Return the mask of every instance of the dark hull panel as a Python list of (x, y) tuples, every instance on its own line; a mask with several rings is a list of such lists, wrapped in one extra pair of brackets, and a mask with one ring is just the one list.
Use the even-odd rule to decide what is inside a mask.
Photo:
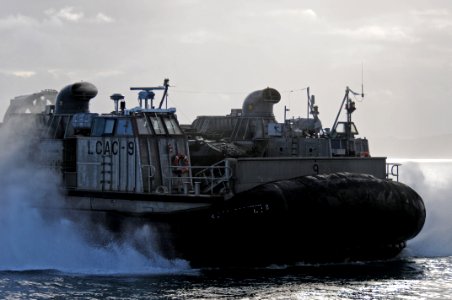
[[(407, 240), (415, 236), (421, 229), (425, 220), (425, 207), (419, 195), (407, 186), (400, 183), (378, 179), (369, 175), (341, 173), (326, 175), (306, 176), (293, 179), (267, 183), (237, 195), (229, 200), (219, 201), (207, 207), (164, 215), (141, 217), (143, 222), (151, 222), (160, 234), (159, 249), (166, 249), (162, 254), (171, 258), (183, 258), (188, 260), (195, 266), (263, 265), (273, 263), (316, 262), (386, 259), (396, 256), (404, 247)], [(116, 213), (116, 218), (122, 218)]]

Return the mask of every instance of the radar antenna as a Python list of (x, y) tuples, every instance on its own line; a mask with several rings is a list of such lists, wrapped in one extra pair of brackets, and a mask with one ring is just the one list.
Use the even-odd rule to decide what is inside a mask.
[(141, 90), (138, 94), (138, 98), (140, 107), (142, 107), (142, 102), (144, 99), (145, 103), (145, 109), (148, 109), (148, 100), (150, 100), (151, 107), (149, 108), (153, 109), (155, 108), (153, 104), (154, 99), (155, 95), (154, 90), (163, 90), (164, 92), (158, 108), (161, 109), (164, 101), (166, 100), (166, 104), (167, 102), (169, 83), (169, 79), (165, 78), (167, 79), (164, 79), (164, 84), (163, 86), (151, 87), (131, 87), (130, 90)]

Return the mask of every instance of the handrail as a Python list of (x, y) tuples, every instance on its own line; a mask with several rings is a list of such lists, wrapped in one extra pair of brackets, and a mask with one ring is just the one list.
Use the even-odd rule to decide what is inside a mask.
[[(184, 188), (184, 193), (188, 193), (188, 184), (190, 188), (190, 192), (204, 194), (213, 194), (215, 188), (224, 183), (227, 188), (232, 177), (232, 170), (227, 161), (224, 160), (210, 166), (186, 166), (187, 171), (183, 175), (163, 176), (164, 178), (169, 180), (170, 184), (170, 191), (175, 183), (175, 181), (179, 185), (187, 185)], [(170, 170), (178, 170), (180, 166), (170, 166)], [(204, 181), (204, 190), (200, 191), (200, 186)], [(199, 169), (201, 170), (197, 172), (192, 172)], [(175, 172), (171, 172), (173, 175)], [(189, 174), (195, 174), (194, 176)]]

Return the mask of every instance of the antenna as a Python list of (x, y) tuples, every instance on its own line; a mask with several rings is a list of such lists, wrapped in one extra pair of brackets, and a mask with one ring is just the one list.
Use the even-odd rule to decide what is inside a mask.
[(110, 95), (110, 99), (114, 101), (115, 113), (117, 114), (119, 110), (118, 105), (118, 103), (119, 101), (124, 99), (124, 96), (121, 94), (117, 93)]
[(169, 80), (167, 77), (165, 80), (164, 78), (164, 83), (163, 88), (164, 86), (164, 92), (161, 100), (159, 105), (159, 109), (162, 108), (163, 103), (166, 99), (166, 107), (167, 105), (168, 92), (169, 84)]
[(287, 115), (287, 112), (291, 110), (288, 108), (286, 107), (288, 106), (284, 106), (284, 123), (286, 123), (287, 117), (286, 119)]
[(361, 69), (362, 73), (361, 71), (362, 75), (361, 73), (362, 77), (362, 81), (361, 88), (362, 88), (361, 93), (361, 97), (364, 98), (364, 87), (363, 89), (364, 83), (363, 84), (364, 80), (363, 72), (364, 74), (363, 69), (364, 69), (363, 65), (364, 65), (362, 61), (362, 71)]
[(151, 109), (154, 109), (153, 102), (155, 94), (153, 91), (156, 90), (163, 90), (164, 92), (162, 99), (158, 108), (160, 109), (163, 103), (163, 102), (167, 97), (167, 93), (169, 85), (169, 83), (168, 85), (169, 79), (165, 79), (164, 82), (164, 86), (150, 87), (131, 87), (130, 90), (140, 90), (138, 97), (140, 106), (141, 108), (143, 99), (145, 102), (145, 109), (148, 109), (148, 100), (152, 101), (151, 102)]

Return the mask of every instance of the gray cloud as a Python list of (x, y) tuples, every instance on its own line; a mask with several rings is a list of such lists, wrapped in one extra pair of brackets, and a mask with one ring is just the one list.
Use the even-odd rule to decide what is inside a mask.
[[(447, 123), (452, 107), (452, 87), (449, 82), (452, 77), (452, 3), (440, 0), (429, 2), (416, 0), (365, 2), (355, 0), (335, 1), (235, 1), (180, 0), (163, 2), (138, 0), (122, 1), (32, 1), (19, 0), (7, 3), (0, 13), (0, 36), (2, 40), (0, 74), (0, 87), (3, 96), (1, 114), (9, 100), (16, 95), (46, 88), (60, 88), (72, 81), (88, 80), (97, 85), (100, 91), (99, 96), (93, 101), (92, 108), (99, 111), (112, 108), (108, 96), (115, 92), (123, 92), (134, 106), (137, 96), (127, 90), (129, 86), (140, 84), (160, 84), (164, 77), (169, 77), (174, 87), (170, 93), (170, 102), (178, 103), (179, 115), (183, 122), (190, 122), (197, 114), (225, 114), (233, 107), (240, 107), (244, 96), (252, 90), (269, 86), (282, 90), (289, 90), (309, 86), (316, 95), (323, 123), (332, 124), (346, 85), (359, 90), (361, 83), (361, 66), (363, 62), (366, 98), (359, 104), (355, 117), (361, 133), (369, 138), (389, 136), (411, 137), (452, 133)], [(277, 117), (281, 119), (284, 105), (291, 105), (291, 115), (297, 116), (305, 114), (305, 95), (301, 93), (283, 93), (283, 100), (276, 108)], [(224, 96), (209, 93), (185, 93), (177, 91), (217, 91)]]

